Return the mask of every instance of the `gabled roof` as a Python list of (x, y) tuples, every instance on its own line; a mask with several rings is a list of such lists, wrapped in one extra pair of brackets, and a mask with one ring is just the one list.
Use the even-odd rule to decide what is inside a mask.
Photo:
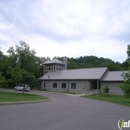
[(104, 68), (94, 68), (80, 69), (64, 70), (57, 71), (53, 72), (46, 73), (45, 75), (38, 79), (41, 80), (63, 80), (61, 79), (68, 80), (73, 80), (80, 79), (78, 80), (84, 79), (82, 80), (86, 79), (84, 80), (89, 79), (89, 80), (93, 79), (91, 80), (96, 79), (101, 79), (101, 78), (103, 75), (108, 69), (106, 67)]
[(43, 62), (43, 66), (45, 64), (51, 64), (55, 63), (64, 65), (65, 64), (61, 61), (57, 59), (53, 59), (50, 61), (46, 61), (44, 64)]
[(124, 81), (123, 77), (121, 75), (126, 72), (128, 71), (109, 71), (109, 72), (105, 74), (101, 80), (102, 81)]

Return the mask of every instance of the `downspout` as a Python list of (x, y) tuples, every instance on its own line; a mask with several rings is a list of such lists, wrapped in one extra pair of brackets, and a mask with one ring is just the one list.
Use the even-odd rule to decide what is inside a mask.
[(99, 92), (99, 80), (97, 80), (97, 89)]
[(68, 94), (69, 92), (69, 79), (68, 81)]
[(97, 96), (98, 98), (99, 90), (99, 80), (97, 80)]

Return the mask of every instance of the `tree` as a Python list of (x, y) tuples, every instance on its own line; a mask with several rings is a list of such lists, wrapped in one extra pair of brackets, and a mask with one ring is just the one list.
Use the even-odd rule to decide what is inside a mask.
[(40, 63), (40, 62), (39, 58), (34, 55), (36, 54), (35, 50), (31, 50), (29, 45), (26, 43), (22, 41), (20, 41), (19, 45), (17, 45), (14, 47), (10, 47), (8, 51), (9, 55), (8, 61), (7, 74), (9, 83), (13, 86), (17, 84), (28, 84), (32, 86), (30, 87), (38, 87), (38, 82), (37, 78), (41, 76), (42, 74)]
[(121, 88), (123, 92), (125, 97), (128, 98), (130, 97), (130, 71), (128, 71), (128, 72), (123, 74), (122, 76), (124, 77), (124, 82), (125, 83), (121, 84), (120, 88)]
[(22, 82), (25, 84), (29, 84), (31, 87), (32, 88), (37, 88), (39, 85), (39, 81), (38, 80), (33, 74), (28, 72), (29, 71), (23, 70), (25, 71), (22, 71), (23, 78)]
[(7, 73), (11, 75), (11, 78), (7, 81), (10, 83), (14, 83), (12, 84), (18, 85), (22, 83), (23, 77), (21, 68), (20, 68), (18, 64), (15, 68), (9, 67), (8, 66), (8, 70)]
[(103, 92), (107, 94), (107, 97), (110, 89), (110, 88), (106, 86), (107, 87), (103, 88)]
[(0, 72), (2, 72), (2, 74), (5, 78), (6, 74), (6, 73), (7, 67), (6, 69), (7, 65), (7, 62), (6, 62), (8, 58), (6, 55), (5, 56), (1, 50), (0, 51)]
[(38, 62), (38, 57), (35, 56), (36, 54), (35, 50), (30, 50), (30, 46), (26, 43), (22, 41), (20, 41), (18, 46), (17, 44), (14, 49), (14, 47), (10, 47), (8, 51), (7, 52), (9, 53), (10, 57), (10, 61), (12, 65), (10, 66), (15, 67), (17, 64), (18, 63), (20, 64), (20, 68), (28, 71), (29, 72), (33, 73), (33, 74), (37, 76), (35, 77), (39, 77), (41, 76), (40, 65), (41, 64), (37, 64)]
[[(124, 95), (126, 98), (130, 98), (130, 67), (129, 68), (128, 72), (122, 74), (124, 75), (122, 75), (124, 79), (124, 82), (120, 87), (122, 90), (124, 94)], [(128, 45), (127, 48), (127, 53), (128, 57), (127, 62), (128, 60), (128, 65), (130, 66), (130, 45)]]
[(113, 71), (120, 70), (124, 70), (126, 69), (125, 66), (124, 67), (121, 63), (112, 61), (111, 59), (105, 58), (99, 58), (95, 56), (86, 56), (82, 57), (82, 56), (78, 58), (68, 58), (68, 69), (86, 68), (90, 68), (103, 67), (108, 67), (108, 69)]
[(36, 87), (34, 88), (38, 87), (39, 83), (36, 77), (31, 73), (25, 70), (20, 68), (18, 64), (15, 68), (13, 68), (9, 67), (8, 72), (8, 74), (12, 75), (9, 77), (11, 77), (8, 81), (9, 83), (13, 83), (15, 85), (24, 84), (28, 84), (32, 87), (30, 88)]
[(0, 74), (0, 87), (4, 87), (4, 86), (6, 83), (6, 81), (4, 77), (3, 78), (1, 71)]

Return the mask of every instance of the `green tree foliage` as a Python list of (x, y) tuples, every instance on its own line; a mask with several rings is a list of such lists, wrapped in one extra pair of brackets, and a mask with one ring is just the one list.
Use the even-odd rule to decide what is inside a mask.
[(107, 85), (104, 89), (103, 87), (103, 92), (107, 94), (107, 96), (108, 96), (110, 89)]
[(39, 83), (37, 79), (33, 73), (29, 73), (29, 72), (25, 70), (23, 72), (22, 71), (23, 79), (22, 83), (27, 84), (28, 84), (32, 87), (30, 88), (37, 88), (39, 85)]
[(3, 78), (1, 71), (0, 74), (0, 87), (4, 87), (2, 86), (6, 85), (6, 81), (4, 77)]
[(0, 49), (0, 72), (2, 72), (2, 75), (5, 76), (6, 76), (7, 65), (6, 60), (7, 62), (8, 57), (4, 55), (2, 51)]
[(39, 81), (36, 79), (38, 78), (42, 75), (41, 66), (40, 67), (40, 62), (39, 58), (35, 56), (36, 54), (36, 52), (35, 51), (30, 49), (30, 46), (26, 43), (22, 41), (20, 41), (20, 43), (14, 47), (10, 47), (7, 52), (8, 52), (9, 56), (5, 56), (0, 50), (0, 70), (3, 74), (8, 82), (8, 85), (14, 87), (14, 85), (22, 83), (28, 84), (32, 87), (37, 87), (39, 85)]
[(128, 59), (125, 60), (127, 61), (124, 61), (121, 65), (121, 66), (124, 70), (128, 70), (129, 66), (128, 63)]
[(128, 59), (130, 59), (130, 45), (127, 46), (127, 51)]
[(8, 79), (8, 82), (13, 84), (18, 85), (22, 83), (23, 79), (22, 70), (18, 64), (15, 68), (13, 68), (9, 66), (7, 71), (7, 75), (8, 73), (10, 75), (10, 79)]
[[(124, 93), (124, 96), (128, 98), (129, 97), (130, 99), (130, 67), (128, 67), (129, 71), (128, 69), (128, 72), (127, 72), (122, 75), (124, 79), (124, 82), (120, 87)], [(127, 48), (127, 53), (128, 57), (127, 62), (128, 62), (128, 66), (130, 66), (130, 45), (128, 45)]]
[(113, 71), (120, 70), (124, 70), (126, 69), (121, 63), (112, 61), (111, 59), (105, 58), (99, 58), (95, 56), (83, 56), (85, 57), (73, 58), (68, 58), (68, 69), (72, 69), (83, 68), (89, 68), (104, 67), (108, 67), (108, 69)]
[(121, 76), (123, 76), (125, 81), (124, 82), (120, 87), (121, 88), (123, 92), (125, 97), (127, 98), (130, 97), (130, 71), (127, 73), (125, 73)]
[(9, 67), (8, 70), (8, 74), (12, 75), (10, 76), (11, 78), (7, 81), (10, 83), (14, 84), (15, 85), (24, 84), (28, 84), (32, 87), (30, 88), (36, 88), (39, 84), (38, 80), (37, 79), (34, 74), (25, 70), (20, 68), (18, 64), (15, 68), (13, 68)]
[(13, 48), (15, 47), (10, 47), (8, 51), (8, 52), (10, 55), (10, 60), (9, 58), (11, 65), (12, 63), (12, 67), (15, 67), (17, 64), (18, 63), (20, 64), (20, 68), (32, 73), (36, 75), (36, 77), (39, 77), (41, 75), (39, 61), (38, 63), (38, 58), (34, 55), (36, 54), (35, 50), (30, 50), (30, 48), (28, 44), (22, 41), (20, 41), (19, 45), (16, 45), (16, 49)]

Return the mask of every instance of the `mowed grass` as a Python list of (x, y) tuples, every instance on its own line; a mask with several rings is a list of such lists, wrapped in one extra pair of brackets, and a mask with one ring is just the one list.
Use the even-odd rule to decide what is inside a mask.
[(22, 93), (16, 92), (8, 92), (0, 91), (0, 102), (10, 102), (25, 101), (29, 101), (44, 100), (49, 98), (41, 96), (38, 95), (28, 94), (25, 92), (24, 96)]
[(98, 100), (100, 100), (114, 103), (124, 105), (126, 106), (130, 106), (130, 98), (125, 98), (124, 96), (118, 95), (108, 95), (108, 96), (104, 94), (99, 94), (98, 97), (95, 93), (95, 95), (83, 96), (81, 97), (88, 98)]

